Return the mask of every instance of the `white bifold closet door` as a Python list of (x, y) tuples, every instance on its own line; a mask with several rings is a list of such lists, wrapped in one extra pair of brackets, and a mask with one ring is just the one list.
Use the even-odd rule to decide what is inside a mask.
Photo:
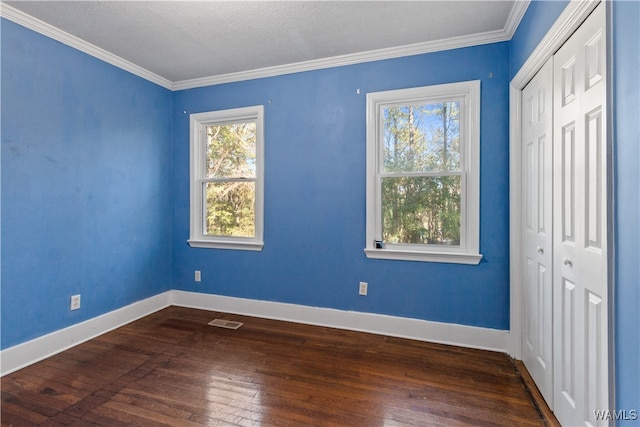
[(553, 399), (553, 339), (552, 322), (553, 316), (552, 293), (553, 273), (552, 269), (553, 249), (553, 215), (552, 206), (553, 160), (552, 102), (553, 88), (553, 59), (549, 60), (522, 92), (522, 149), (523, 251), (523, 284), (522, 349), (523, 361), (546, 401), (551, 407)]
[(523, 91), (522, 103), (523, 185), (523, 360), (547, 402), (562, 425), (605, 425), (607, 421), (595, 419), (595, 411), (609, 408), (608, 395), (607, 228), (606, 86), (605, 23), (605, 6), (600, 4)]
[(605, 5), (601, 3), (573, 35), (554, 56), (554, 243), (553, 270), (554, 292), (554, 412), (561, 423), (568, 425), (595, 425), (606, 423), (595, 419), (594, 411), (608, 408), (608, 390), (607, 229), (606, 95)]

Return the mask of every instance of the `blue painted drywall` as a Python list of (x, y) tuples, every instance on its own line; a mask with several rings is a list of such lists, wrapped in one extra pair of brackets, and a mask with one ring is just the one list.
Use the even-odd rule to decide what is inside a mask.
[[(175, 206), (173, 264), (173, 286), (177, 289), (256, 299), (385, 314), (500, 329), (509, 328), (508, 165), (508, 101), (509, 55), (507, 42), (476, 47), (181, 91), (175, 94), (174, 153), (174, 184)], [(480, 248), (485, 257), (479, 266), (376, 260), (365, 258), (365, 121), (366, 93), (371, 92), (477, 79), (481, 80), (481, 233)], [(189, 248), (187, 243), (189, 226), (189, 114), (259, 104), (265, 105), (265, 245), (262, 252), (253, 252)], [(369, 296), (358, 295), (358, 281), (369, 282)], [(194, 283), (194, 270), (202, 270), (202, 283)]]
[[(630, 411), (635, 410), (640, 417), (640, 200), (640, 129), (640, 71), (640, 3), (636, 1), (615, 1), (608, 3), (613, 19), (609, 24), (613, 42), (613, 133), (615, 198), (614, 229), (614, 299), (615, 381), (616, 409), (626, 411), (627, 418), (632, 418)], [(530, 6), (511, 42), (511, 65), (513, 77), (564, 9), (566, 2), (533, 1)], [(640, 420), (618, 420), (618, 426), (640, 426)]]
[(529, 5), (526, 12), (510, 42), (511, 77), (512, 79), (526, 61), (542, 39), (546, 34), (566, 7), (569, 2), (566, 0), (532, 0)]
[[(635, 411), (640, 418), (640, 147), (640, 1), (629, 2), (617, 1), (612, 3), (613, 71), (613, 110), (614, 114), (613, 127), (614, 134), (615, 180), (615, 320), (616, 384), (617, 410)], [(619, 421), (618, 426), (640, 426), (640, 419)]]
[[(165, 89), (4, 19), (1, 23), (2, 72), (1, 77), (2, 134), (2, 231), (1, 346), (5, 348), (99, 315), (169, 289), (171, 278), (171, 159), (172, 93)], [(70, 295), (80, 293), (81, 310), (69, 311)]]

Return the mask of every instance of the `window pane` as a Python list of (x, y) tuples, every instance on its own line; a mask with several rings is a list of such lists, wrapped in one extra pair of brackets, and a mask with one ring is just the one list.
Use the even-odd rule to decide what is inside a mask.
[(206, 178), (241, 177), (252, 178), (256, 176), (256, 122), (242, 122), (212, 126), (206, 126), (207, 143), (206, 168)]
[(241, 237), (255, 237), (255, 182), (210, 182), (204, 184), (206, 193), (206, 228), (204, 234), (209, 235)]
[(383, 240), (388, 243), (405, 244), (460, 245), (460, 226), (461, 176), (448, 176), (444, 177), (416, 177), (382, 178), (382, 202)]
[(460, 101), (447, 102), (389, 107), (382, 108), (383, 121), (384, 157), (384, 172), (415, 172), (460, 171)]

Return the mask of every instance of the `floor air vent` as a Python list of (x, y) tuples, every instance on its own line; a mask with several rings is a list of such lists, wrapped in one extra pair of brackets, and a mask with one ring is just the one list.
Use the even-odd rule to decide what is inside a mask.
[(244, 324), (240, 322), (221, 319), (216, 319), (208, 323), (208, 325), (235, 330), (239, 328)]

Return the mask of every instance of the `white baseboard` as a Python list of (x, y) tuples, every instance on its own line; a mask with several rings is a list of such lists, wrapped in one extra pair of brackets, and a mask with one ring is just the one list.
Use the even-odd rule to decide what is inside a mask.
[(285, 303), (255, 300), (174, 290), (172, 299), (173, 305), (287, 321), (398, 337), (430, 342), (503, 352), (508, 353), (509, 331), (422, 320), (370, 313), (298, 305)]
[(183, 291), (171, 290), (102, 315), (0, 351), (0, 376), (6, 375), (143, 317), (172, 305), (279, 320), (385, 335), (416, 340), (503, 352), (508, 352), (509, 331), (429, 321), (370, 313), (341, 310), (267, 301), (263, 301)]
[(6, 375), (84, 342), (171, 305), (172, 291), (168, 291), (85, 321), (31, 340), (6, 349), (0, 352), (0, 376)]

